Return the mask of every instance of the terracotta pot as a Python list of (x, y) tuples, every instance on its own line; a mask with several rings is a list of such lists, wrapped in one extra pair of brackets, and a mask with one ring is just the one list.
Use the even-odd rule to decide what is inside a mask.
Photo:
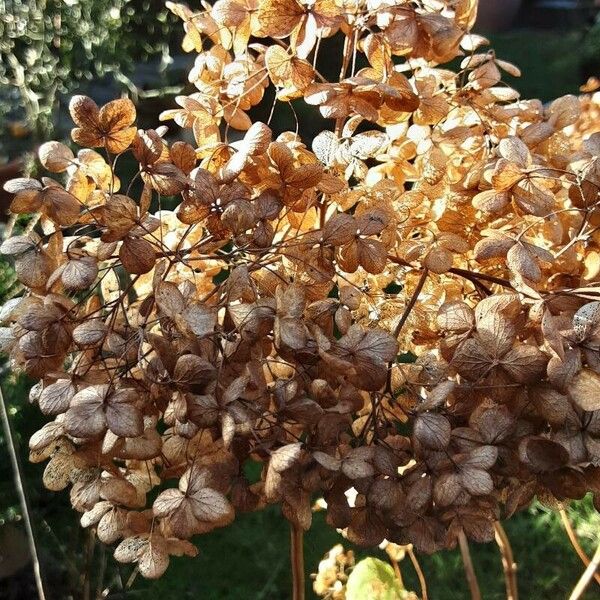
[(521, 6), (523, 0), (479, 0), (478, 13), (475, 28), (475, 32), (494, 32), (506, 30), (513, 24)]

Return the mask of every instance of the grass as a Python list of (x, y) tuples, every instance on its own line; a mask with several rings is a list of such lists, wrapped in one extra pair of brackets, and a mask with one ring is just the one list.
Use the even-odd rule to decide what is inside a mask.
[[(289, 598), (288, 527), (276, 508), (271, 508), (261, 513), (240, 516), (233, 527), (211, 533), (198, 540), (199, 556), (195, 559), (175, 559), (166, 578), (155, 583), (136, 582), (134, 590), (152, 593), (163, 598), (201, 598), (205, 600), (285, 600)], [(569, 544), (557, 514), (537, 504), (505, 524), (518, 564), (520, 597), (527, 600), (566, 599), (583, 571), (583, 566)], [(433, 600), (459, 600), (468, 596), (462, 563), (458, 549), (419, 558), (427, 578), (429, 597)], [(483, 598), (487, 600), (502, 600), (506, 598), (500, 557), (496, 544), (472, 545), (471, 551)], [(316, 572), (319, 560), (336, 543), (342, 543), (348, 548), (354, 548), (358, 558), (374, 554), (385, 560), (385, 554), (354, 547), (324, 524), (324, 514), (316, 514), (314, 526), (305, 536), (305, 559), (307, 572)], [(574, 505), (571, 513), (580, 530), (588, 530), (589, 536), (580, 540), (590, 554), (597, 540), (592, 539), (600, 530), (600, 522), (588, 499)], [(418, 582), (407, 558), (401, 565), (406, 586), (418, 592)], [(600, 597), (592, 586), (584, 598), (591, 600)], [(307, 598), (316, 598), (311, 590), (307, 590)]]

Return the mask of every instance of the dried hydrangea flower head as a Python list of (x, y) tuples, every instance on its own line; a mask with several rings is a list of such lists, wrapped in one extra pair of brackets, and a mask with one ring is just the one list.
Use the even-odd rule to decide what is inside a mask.
[[(32, 461), (48, 460), (43, 483), (53, 491), (70, 487), (73, 506), (104, 543), (117, 543), (116, 560), (136, 563), (144, 577), (160, 577), (173, 555), (196, 553), (190, 537), (232, 523), (235, 514), (277, 503), (296, 528), (309, 529), (314, 497), (326, 499), (328, 522), (358, 544), (377, 545), (384, 539), (428, 553), (455, 545), (460, 532), (479, 542), (493, 538), (495, 520), (509, 516), (536, 497), (559, 503), (593, 492), (600, 503), (600, 138), (586, 133), (595, 102), (566, 96), (549, 105), (522, 99), (501, 81), (504, 73), (518, 76), (518, 69), (485, 49), (486, 39), (469, 33), (477, 10), (475, 1), (220, 0), (197, 11), (169, 2), (185, 24), (184, 50), (198, 54), (189, 78), (196, 90), (160, 117), (190, 131), (186, 141), (171, 142), (166, 128), (136, 130), (134, 104), (123, 98), (98, 107), (91, 99), (77, 95), (70, 104), (77, 153), (58, 141), (42, 145), (39, 155), (48, 176), (9, 181), (13, 214), (36, 214), (26, 230), (4, 241), (0, 251), (14, 257), (17, 274), (28, 293), (2, 307), (2, 341), (14, 367), (39, 380), (30, 397), (51, 420), (30, 439)], [(309, 143), (300, 132), (272, 132), (269, 123), (251, 122), (251, 108), (272, 101), (283, 108), (301, 102), (330, 125)], [(248, 481), (243, 467), (252, 460), (263, 464), (260, 480)], [(133, 179), (124, 180), (124, 154), (140, 166)], [(339, 47), (339, 77), (322, 75)], [(458, 73), (441, 65), (461, 55)]]

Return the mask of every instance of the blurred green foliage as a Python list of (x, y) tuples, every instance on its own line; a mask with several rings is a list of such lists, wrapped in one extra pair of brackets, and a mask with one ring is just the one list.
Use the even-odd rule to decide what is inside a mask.
[(600, 75), (600, 12), (599, 12), (593, 25), (586, 34), (582, 44), (582, 58), (584, 67), (589, 75)]
[(0, 257), (0, 304), (13, 297), (18, 294), (20, 290), (20, 286), (13, 268), (9, 261), (4, 257)]
[(3, 144), (7, 133), (12, 134), (12, 145), (16, 146), (14, 139), (31, 133), (36, 140), (45, 140), (52, 132), (63, 96), (72, 92), (83, 83), (97, 80), (110, 74), (117, 76), (123, 86), (128, 85), (125, 76), (132, 73), (137, 61), (145, 61), (153, 57), (162, 57), (164, 63), (169, 62), (169, 45), (179, 38), (180, 25), (174, 26), (176, 19), (165, 7), (163, 0), (112, 0), (108, 2), (93, 0), (0, 0), (0, 155), (7, 155), (9, 148)]

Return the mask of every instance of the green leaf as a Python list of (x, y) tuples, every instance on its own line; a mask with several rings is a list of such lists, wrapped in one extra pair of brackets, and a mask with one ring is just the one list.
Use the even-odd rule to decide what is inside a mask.
[(409, 351), (404, 353), (397, 355), (396, 360), (397, 363), (410, 364), (416, 362), (417, 356), (411, 352)]
[(376, 558), (369, 557), (359, 562), (352, 571), (348, 579), (346, 593), (346, 600), (401, 600), (403, 597), (403, 591), (398, 580), (396, 578), (392, 567), (387, 563)]

